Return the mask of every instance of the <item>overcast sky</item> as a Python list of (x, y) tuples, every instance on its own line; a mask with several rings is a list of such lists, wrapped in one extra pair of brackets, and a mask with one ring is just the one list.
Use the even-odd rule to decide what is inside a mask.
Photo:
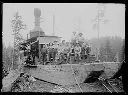
[[(55, 35), (60, 36), (67, 41), (69, 40), (73, 31), (77, 31), (78, 27), (78, 25), (80, 26), (80, 30), (84, 35), (85, 38), (88, 39), (95, 37), (97, 37), (97, 31), (92, 28), (94, 22), (92, 21), (95, 17), (97, 12), (97, 3), (70, 3), (72, 4), (66, 3), (65, 4), (59, 3), (26, 3), (28, 4), (22, 3), (23, 4), (17, 3), (4, 3), (3, 6), (3, 32), (2, 30), (3, 36), (3, 40), (6, 46), (10, 45), (13, 45), (13, 39), (11, 27), (11, 20), (13, 19), (14, 13), (18, 11), (19, 13), (19, 15), (21, 15), (25, 24), (27, 25), (27, 29), (23, 31), (21, 31), (21, 33), (25, 39), (27, 37), (27, 33), (34, 28), (34, 8), (40, 8), (41, 10), (41, 15), (43, 22), (41, 23), (41, 27), (45, 33), (45, 34), (49, 35), (52, 34), (53, 30), (53, 13), (55, 16)], [(100, 26), (100, 37), (103, 36), (119, 36), (123, 38), (125, 37), (125, 5), (121, 4), (105, 4), (105, 19), (108, 19), (108, 22), (105, 24), (101, 23)]]

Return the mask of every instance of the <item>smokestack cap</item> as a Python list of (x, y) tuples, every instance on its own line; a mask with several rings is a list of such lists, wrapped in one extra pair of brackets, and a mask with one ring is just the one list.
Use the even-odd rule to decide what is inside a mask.
[(38, 8), (34, 8), (34, 16), (36, 17), (40, 17), (41, 15), (41, 10)]

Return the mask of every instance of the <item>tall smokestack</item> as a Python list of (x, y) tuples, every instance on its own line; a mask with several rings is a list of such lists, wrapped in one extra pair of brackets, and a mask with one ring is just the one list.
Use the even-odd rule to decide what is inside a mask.
[(46, 35), (45, 34), (40, 26), (40, 22), (41, 16), (40, 18), (41, 14), (41, 10), (38, 8), (34, 8), (34, 12), (35, 22), (34, 21), (35, 25), (34, 28), (30, 33), (30, 38), (42, 35)]
[(34, 12), (35, 20), (35, 27), (40, 27), (40, 22), (41, 10), (37, 8), (34, 8)]

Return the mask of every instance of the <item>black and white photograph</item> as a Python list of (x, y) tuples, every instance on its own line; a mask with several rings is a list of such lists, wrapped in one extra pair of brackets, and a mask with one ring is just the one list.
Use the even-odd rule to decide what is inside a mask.
[(33, 92), (48, 93), (79, 93), (96, 92), (103, 93), (125, 93), (124, 86), (122, 79), (122, 66), (125, 62), (125, 4), (117, 3), (3, 3), (2, 14), (2, 85), (1, 92)]

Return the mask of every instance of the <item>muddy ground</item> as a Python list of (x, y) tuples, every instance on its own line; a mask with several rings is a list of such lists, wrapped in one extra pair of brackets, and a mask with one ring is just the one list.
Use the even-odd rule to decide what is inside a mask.
[(78, 85), (68, 86), (59, 86), (55, 84), (50, 83), (40, 80), (37, 79), (33, 80), (32, 80), (28, 82), (26, 80), (22, 79), (19, 79), (23, 81), (20, 81), (15, 82), (15, 84), (13, 84), (13, 85), (10, 92), (44, 92), (59, 93), (63, 93), (67, 92), (70, 93), (85, 92), (111, 92), (109, 93), (114, 92), (124, 92), (123, 89), (123, 85), (121, 81), (122, 80), (116, 79), (110, 80), (107, 82), (97, 81), (93, 83), (83, 83)]

